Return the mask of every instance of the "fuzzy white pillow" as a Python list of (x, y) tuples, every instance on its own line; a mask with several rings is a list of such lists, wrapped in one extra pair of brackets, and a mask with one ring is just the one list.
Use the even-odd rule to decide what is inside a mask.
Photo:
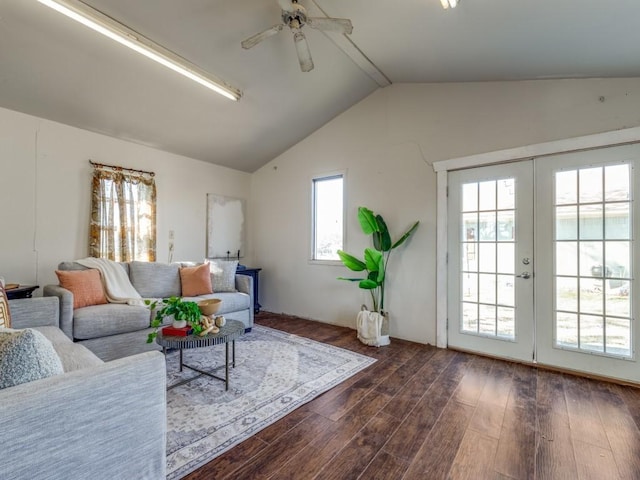
[(47, 377), (64, 373), (62, 363), (51, 342), (41, 333), (32, 329), (19, 330), (4, 328), (0, 328), (0, 389), (6, 388)]

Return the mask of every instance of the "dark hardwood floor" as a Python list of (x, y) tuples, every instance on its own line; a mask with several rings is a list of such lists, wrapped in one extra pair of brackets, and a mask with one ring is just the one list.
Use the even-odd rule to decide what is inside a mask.
[(483, 479), (640, 479), (640, 390), (458, 352), (393, 339), (390, 346), (379, 348), (363, 346), (357, 339), (354, 330), (264, 312), (256, 316), (256, 323), (363, 353), (378, 359), (375, 364), (293, 412), (286, 417), (186, 477), (190, 480), (213, 479), (387, 479), (392, 480)]

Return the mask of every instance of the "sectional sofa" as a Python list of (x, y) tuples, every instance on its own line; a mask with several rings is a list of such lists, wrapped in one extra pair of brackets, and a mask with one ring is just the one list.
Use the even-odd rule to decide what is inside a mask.
[(0, 451), (2, 455), (0, 479), (42, 479), (55, 480), (88, 479), (96, 480), (127, 479), (155, 480), (164, 479), (166, 471), (166, 369), (164, 356), (158, 352), (141, 353), (105, 363), (83, 346), (70, 340), (59, 328), (59, 304), (57, 296), (9, 301), (12, 325), (14, 329), (31, 328), (43, 334), (52, 344), (61, 361), (64, 373), (0, 389)]

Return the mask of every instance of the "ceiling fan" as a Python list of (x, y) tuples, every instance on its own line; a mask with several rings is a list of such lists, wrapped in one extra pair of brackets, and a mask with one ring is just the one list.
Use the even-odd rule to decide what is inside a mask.
[(353, 29), (352, 22), (348, 19), (323, 17), (308, 17), (306, 13), (306, 9), (295, 0), (277, 0), (282, 10), (282, 19), (283, 23), (275, 25), (265, 30), (242, 41), (241, 44), (244, 49), (249, 49), (266, 39), (278, 33), (287, 25), (293, 33), (294, 42), (301, 69), (304, 73), (310, 71), (314, 68), (313, 62), (306, 38), (302, 30), (305, 25), (319, 30), (336, 32), (346, 34), (351, 34)]

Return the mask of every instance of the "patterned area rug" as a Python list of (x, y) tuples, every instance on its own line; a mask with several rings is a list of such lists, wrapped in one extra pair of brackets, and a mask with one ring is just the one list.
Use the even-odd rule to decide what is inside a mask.
[[(179, 479), (208, 462), (299, 407), (375, 362), (375, 359), (350, 351), (265, 327), (255, 325), (253, 330), (236, 341), (236, 369), (230, 369), (230, 391), (224, 391), (224, 382), (203, 376), (168, 391), (167, 479)], [(224, 345), (184, 351), (184, 362), (206, 370), (224, 364)], [(172, 385), (183, 379), (198, 376), (196, 372), (185, 369), (181, 374), (178, 370), (179, 359), (177, 350), (167, 354), (168, 385)], [(217, 374), (224, 377), (224, 369)]]

